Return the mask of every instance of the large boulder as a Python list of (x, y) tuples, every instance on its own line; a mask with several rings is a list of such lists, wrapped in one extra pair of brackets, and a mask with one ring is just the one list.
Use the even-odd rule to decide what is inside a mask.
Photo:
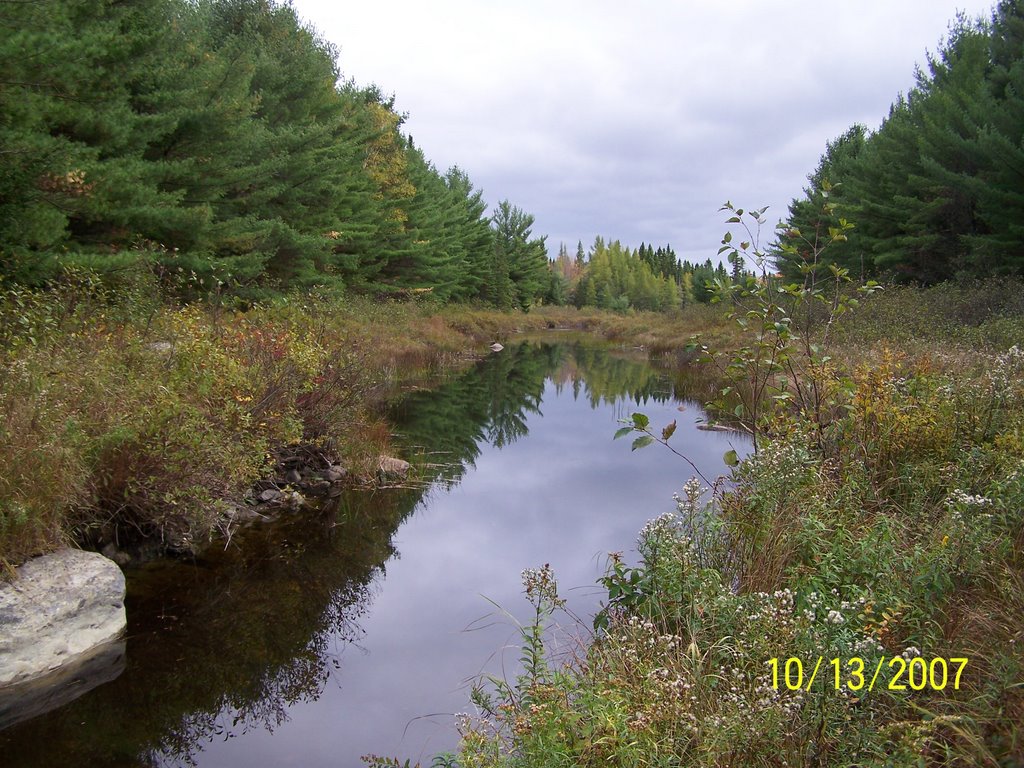
[(95, 688), (118, 677), (126, 667), (125, 640), (121, 639), (103, 644), (73, 662), (66, 663), (47, 675), (0, 688), (0, 731), (17, 723), (33, 718), (69, 703)]
[(57, 673), (63, 666), (74, 664), (121, 636), (126, 626), (124, 602), (125, 580), (122, 571), (114, 562), (99, 554), (66, 549), (31, 560), (18, 568), (17, 578), (11, 583), (0, 584), (0, 688), (28, 682)]

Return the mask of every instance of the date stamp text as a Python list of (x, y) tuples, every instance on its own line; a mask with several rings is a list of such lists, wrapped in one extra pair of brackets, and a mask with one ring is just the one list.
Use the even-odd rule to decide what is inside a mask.
[(876, 662), (858, 657), (844, 658), (828, 658), (820, 656), (806, 663), (796, 656), (785, 659), (773, 658), (767, 662), (772, 674), (772, 687), (776, 690), (811, 691), (817, 681), (825, 689), (857, 691), (883, 689), (894, 691), (922, 691), (926, 689), (941, 691), (949, 688), (959, 691), (963, 674), (969, 662), (967, 657), (937, 657), (929, 659), (920, 656), (908, 659), (901, 656), (883, 657)]

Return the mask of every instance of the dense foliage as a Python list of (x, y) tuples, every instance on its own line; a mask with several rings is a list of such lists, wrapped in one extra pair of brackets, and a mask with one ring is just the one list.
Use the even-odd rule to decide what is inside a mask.
[(673, 310), (694, 302), (708, 303), (711, 299), (710, 283), (717, 279), (739, 282), (750, 276), (741, 260), (731, 262), (731, 272), (721, 263), (714, 265), (709, 257), (702, 265), (679, 260), (671, 245), (655, 247), (643, 243), (634, 251), (615, 239), (608, 243), (599, 235), (586, 255), (581, 241), (578, 245), (575, 259), (570, 257), (564, 244), (560, 247), (558, 257), (550, 261), (547, 287), (543, 295), (544, 303), (593, 307), (621, 312), (629, 309), (659, 311)]
[[(1024, 275), (1024, 175), (1024, 142), (1024, 4), (1018, 0), (1002, 0), (988, 23), (957, 19), (940, 51), (929, 57), (927, 71), (918, 72), (916, 87), (895, 103), (879, 129), (871, 133), (858, 124), (829, 144), (803, 198), (793, 201), (783, 242), (796, 251), (778, 253), (778, 267), (788, 276), (796, 276), (814, 248), (843, 217), (857, 224), (826, 258), (861, 276), (891, 275), (899, 279), (931, 283), (959, 276)], [(821, 214), (826, 196), (835, 206), (827, 216)]]
[(402, 117), (381, 91), (342, 79), (335, 50), (301, 21), (289, 6), (269, 0), (62, 0), (58, 2), (27, 1), (0, 5), (0, 278), (29, 285), (47, 284), (67, 265), (86, 265), (112, 281), (140, 262), (160, 276), (163, 290), (185, 298), (226, 292), (250, 300), (298, 287), (335, 284), (376, 293), (428, 291), (441, 300), (487, 298), (502, 306), (527, 305), (538, 291), (538, 256), (544, 241), (529, 241), (528, 257), (507, 228), (510, 214), (528, 216), (505, 202), (492, 225), (483, 197), (460, 168), (439, 172), (401, 130)]

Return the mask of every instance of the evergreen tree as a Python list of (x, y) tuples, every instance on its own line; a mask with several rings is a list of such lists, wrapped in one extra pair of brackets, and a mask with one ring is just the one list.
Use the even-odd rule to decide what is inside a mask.
[(167, 118), (140, 112), (157, 87), (161, 58), (167, 54), (171, 42), (159, 32), (170, 25), (166, 5), (156, 0), (127, 4), (104, 0), (87, 3), (0, 3), (0, 160), (0, 271), (30, 283), (45, 280), (76, 244), (104, 259), (91, 261), (99, 268), (113, 268), (138, 257), (138, 252), (116, 255), (133, 244), (139, 219), (176, 219), (177, 195), (161, 190), (161, 168), (143, 164), (141, 155), (147, 144), (168, 129)]
[(457, 290), (452, 297), (460, 300), (481, 297), (493, 251), (493, 236), (489, 219), (486, 215), (487, 206), (482, 197), (482, 191), (475, 190), (467, 174), (457, 167), (451, 167), (444, 178), (449, 191), (449, 203), (452, 207), (452, 225), (455, 229), (456, 242), (461, 252), (461, 260), (464, 266)]
[[(803, 200), (793, 202), (783, 243), (795, 246), (795, 258), (779, 257), (779, 268), (790, 277), (798, 271), (801, 252), (811, 252), (815, 233), (820, 237), (842, 216), (856, 224), (845, 242), (830, 247), (828, 257), (864, 276), (887, 274), (929, 284), (961, 274), (1024, 273), (1024, 175), (1024, 110), (1020, 98), (1024, 85), (1021, 61), (1024, 36), (1024, 14), (1020, 0), (1006, 0), (998, 5), (990, 25), (971, 23), (960, 16), (937, 54), (929, 58), (927, 71), (919, 72), (915, 88), (896, 102), (879, 130), (868, 136), (857, 126), (829, 147)], [(831, 213), (824, 216), (821, 189), (830, 194)]]
[(0, 277), (36, 284), (45, 282), (64, 263), (75, 261), (111, 274), (137, 260), (152, 264), (170, 289), (190, 299), (220, 284), (247, 300), (297, 287), (340, 282), (358, 290), (377, 292), (428, 288), (442, 301), (496, 297), (502, 306), (528, 306), (545, 291), (564, 288), (549, 283), (544, 239), (531, 236), (532, 219), (506, 203), (491, 227), (481, 195), (457, 167), (442, 176), (404, 134), (391, 97), (341, 80), (336, 51), (300, 20), (289, 4), (270, 0), (71, 0), (64, 2), (0, 2)]
[(500, 202), (492, 218), (494, 234), (494, 257), (488, 296), (495, 305), (504, 309), (515, 306), (527, 311), (544, 287), (548, 264), (544, 237), (531, 238), (534, 218), (506, 200)]
[(970, 185), (978, 203), (978, 217), (983, 224), (976, 233), (966, 235), (971, 247), (969, 270), (976, 274), (1024, 274), (1024, 4), (1018, 0), (1002, 0), (994, 12), (989, 38), (991, 68), (987, 74), (988, 97), (975, 113), (980, 118), (976, 138), (976, 151), (982, 166)]
[[(846, 182), (856, 170), (855, 164), (863, 151), (867, 138), (867, 128), (857, 123), (836, 139), (827, 143), (826, 150), (814, 172), (808, 176), (809, 186), (804, 189), (804, 197), (791, 201), (787, 225), (779, 236), (780, 245), (790, 245), (795, 251), (795, 256), (776, 249), (773, 254), (776, 268), (790, 279), (799, 279), (802, 265), (807, 264), (822, 243), (829, 239), (829, 229), (840, 226), (840, 218), (850, 218), (845, 200)], [(834, 243), (828, 250), (826, 264), (835, 261), (851, 269), (854, 274), (861, 274), (861, 255), (857, 248), (856, 235), (851, 235), (851, 241)], [(824, 213), (828, 204), (834, 206), (831, 213)]]

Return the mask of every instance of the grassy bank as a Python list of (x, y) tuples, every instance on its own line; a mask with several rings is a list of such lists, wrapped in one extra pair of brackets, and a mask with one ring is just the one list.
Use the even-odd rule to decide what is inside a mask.
[(516, 317), (466, 311), (454, 323), (422, 307), (305, 295), (240, 314), (207, 304), (172, 308), (153, 300), (147, 290), (122, 289), (115, 295), (89, 275), (69, 275), (57, 289), (42, 294), (18, 289), (5, 291), (0, 308), (0, 565), (9, 566), (66, 543), (145, 537), (161, 540), (170, 548), (186, 548), (230, 529), (230, 505), (273, 469), (276, 455), (290, 446), (311, 445), (343, 462), (356, 481), (372, 481), (378, 456), (387, 450), (389, 428), (373, 411), (380, 398), (406, 380), (439, 372), (521, 322)]
[[(592, 628), (561, 619), (553, 573), (524, 571), (524, 586), (536, 619), (522, 631), (525, 672), (514, 681), (487, 681), (474, 694), (477, 714), (459, 721), (463, 738), (458, 765), (526, 767), (569, 766), (1015, 766), (1024, 765), (1024, 346), (1019, 285), (1006, 292), (994, 284), (918, 290), (898, 289), (873, 295), (841, 322), (832, 349), (794, 367), (826, 393), (821, 412), (794, 409), (786, 398), (763, 415), (758, 452), (736, 468), (729, 489), (712, 491), (694, 480), (680, 493), (676, 512), (651, 521), (640, 534), (638, 568), (614, 561), (604, 580), (608, 607)], [(557, 621), (576, 641), (551, 645), (549, 630)], [(742, 345), (749, 335), (722, 333)]]
[[(99, 281), (88, 273), (70, 272), (47, 292), (8, 287), (0, 295), (0, 564), (6, 568), (70, 542), (98, 548), (110, 541), (157, 540), (170, 549), (189, 549), (232, 531), (232, 508), (256, 482), (272, 473), (282, 453), (308, 446), (344, 464), (355, 482), (373, 482), (379, 456), (388, 450), (389, 427), (376, 413), (381, 400), (405, 382), (434, 377), (499, 340), (507, 342), (521, 332), (571, 327), (635, 347), (651, 341), (650, 327), (670, 320), (654, 314), (619, 315), (561, 307), (522, 313), (416, 303), (380, 302), (338, 295), (300, 294), (243, 312), (230, 311), (213, 302), (169, 307), (145, 279), (127, 278), (122, 285)], [(722, 313), (701, 306), (675, 318), (676, 327), (710, 327)]]
[[(410, 303), (380, 303), (340, 296), (299, 295), (241, 313), (219, 308), (215, 302), (176, 308), (162, 304), (156, 287), (137, 279), (101, 283), (86, 273), (70, 273), (49, 292), (6, 289), (0, 299), (0, 562), (6, 567), (70, 541), (98, 543), (108, 537), (156, 537), (172, 547), (189, 546), (231, 529), (230, 504), (270, 471), (282, 448), (306, 444), (325, 449), (348, 467), (356, 480), (372, 480), (378, 455), (387, 450), (388, 428), (374, 412), (374, 403), (403, 381), (438, 372), (495, 340), (509, 341), (518, 333), (572, 327), (619, 344), (644, 348), (666, 365), (679, 366), (695, 357), (687, 348), (694, 333), (717, 348), (737, 348), (743, 337), (716, 306), (692, 305), (674, 313), (613, 313), (552, 307), (521, 313)], [(840, 324), (841, 354), (850, 366), (868, 361), (881, 340), (899, 344), (908, 355), (925, 355), (933, 366), (982, 368), (985, 354), (1020, 336), (1020, 285), (1003, 282), (958, 289), (942, 287), (923, 294), (906, 289), (889, 290)], [(692, 365), (680, 369), (711, 399), (716, 379)]]

